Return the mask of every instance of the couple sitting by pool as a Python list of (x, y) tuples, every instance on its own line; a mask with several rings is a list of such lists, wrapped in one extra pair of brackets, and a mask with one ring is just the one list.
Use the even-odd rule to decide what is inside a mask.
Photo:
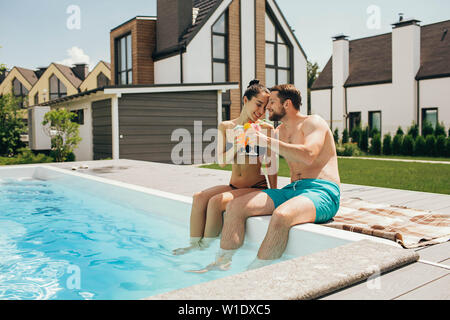
[[(233, 162), (230, 184), (212, 187), (194, 195), (190, 220), (190, 246), (174, 250), (173, 254), (182, 254), (194, 249), (201, 249), (206, 247), (221, 234), (220, 249), (216, 257), (216, 261), (205, 268), (193, 272), (205, 272), (211, 270), (226, 270), (230, 266), (233, 254), (244, 242), (246, 219), (253, 216), (271, 215), (269, 226), (256, 258), (250, 268), (261, 266), (281, 257), (287, 245), (289, 231), (292, 226), (305, 223), (322, 223), (331, 219), (338, 212), (340, 200), (340, 179), (338, 171), (337, 156), (332, 132), (325, 121), (317, 115), (305, 116), (300, 113), (301, 93), (292, 85), (279, 85), (268, 89), (255, 80), (250, 83), (244, 95), (242, 111), (238, 119), (222, 122), (219, 126), (217, 160), (221, 166)], [(244, 156), (245, 161), (241, 161), (238, 144), (235, 137), (229, 133), (248, 122), (259, 124), (258, 130), (249, 129), (260, 145), (267, 146), (264, 155), (272, 170), (267, 177), (261, 172), (263, 154)], [(273, 168), (279, 155), (283, 156), (290, 167), (291, 184), (277, 190), (277, 173)], [(270, 124), (258, 120), (264, 115), (268, 109), (270, 120), (282, 122), (275, 130)]]

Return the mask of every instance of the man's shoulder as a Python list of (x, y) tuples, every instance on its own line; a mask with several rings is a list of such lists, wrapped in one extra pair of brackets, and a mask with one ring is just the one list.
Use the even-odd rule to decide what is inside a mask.
[(318, 128), (324, 129), (328, 129), (328, 125), (327, 123), (321, 116), (317, 115), (309, 115), (304, 122), (304, 125), (305, 129), (320, 129)]

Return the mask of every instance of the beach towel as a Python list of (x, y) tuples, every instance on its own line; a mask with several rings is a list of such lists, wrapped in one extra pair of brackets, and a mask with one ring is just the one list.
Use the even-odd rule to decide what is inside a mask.
[(370, 202), (355, 198), (341, 199), (340, 209), (333, 219), (322, 225), (330, 227), (370, 235), (387, 239), (397, 242), (403, 247), (408, 249), (431, 245), (445, 242), (450, 240), (450, 215), (424, 211), (410, 208), (379, 203)]

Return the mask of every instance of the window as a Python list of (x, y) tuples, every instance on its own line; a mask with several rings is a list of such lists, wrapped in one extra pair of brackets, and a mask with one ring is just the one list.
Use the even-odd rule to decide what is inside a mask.
[(361, 112), (350, 112), (349, 115), (349, 133), (351, 133), (353, 129), (361, 125)]
[(79, 124), (82, 125), (84, 124), (84, 110), (82, 109), (78, 109), (80, 110), (72, 110), (71, 112), (75, 114), (75, 116), (71, 121)]
[(39, 93), (37, 92), (34, 97), (34, 105), (38, 105), (39, 103)]
[(226, 82), (228, 77), (228, 57), (227, 53), (228, 33), (228, 26), (227, 28), (228, 16), (226, 11), (217, 21), (212, 27), (212, 71), (213, 83)]
[(115, 40), (116, 64), (116, 84), (132, 84), (132, 45), (131, 34), (129, 34)]
[(436, 129), (436, 126), (438, 122), (438, 109), (436, 108), (425, 108), (427, 109), (422, 109), (422, 130), (426, 122), (428, 122), (432, 125), (433, 129)]
[(109, 86), (110, 82), (106, 75), (102, 72), (101, 71), (97, 77), (97, 87), (99, 88), (107, 86)]
[(372, 137), (372, 131), (377, 130), (381, 135), (381, 111), (372, 111), (370, 112), (369, 113), (369, 118), (368, 116), (369, 122), (369, 132)]
[(275, 85), (289, 83), (292, 81), (291, 76), (292, 72), (291, 65), (291, 49), (286, 40), (279, 31), (270, 16), (266, 13), (265, 19), (266, 37), (265, 49), (266, 59), (266, 86), (271, 87)]
[(231, 119), (230, 116), (230, 105), (223, 105), (222, 108), (222, 121), (226, 121)]
[(49, 80), (50, 101), (51, 100), (52, 100), (67, 96), (67, 90), (64, 84), (54, 75), (52, 75)]
[(25, 107), (25, 101), (27, 94), (28, 96), (28, 91), (26, 87), (24, 87), (20, 81), (16, 78), (14, 78), (13, 83), (13, 92), (14, 96), (21, 99), (19, 103), (20, 107), (23, 108)]

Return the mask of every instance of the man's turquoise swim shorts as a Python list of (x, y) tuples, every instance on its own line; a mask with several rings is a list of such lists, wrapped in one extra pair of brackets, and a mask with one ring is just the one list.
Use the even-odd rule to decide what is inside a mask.
[(310, 199), (313, 202), (316, 209), (316, 216), (315, 223), (323, 223), (332, 219), (338, 211), (340, 202), (340, 189), (337, 184), (329, 181), (318, 179), (304, 179), (293, 182), (281, 189), (267, 189), (261, 191), (268, 194), (273, 201), (276, 208), (288, 200), (300, 195)]

